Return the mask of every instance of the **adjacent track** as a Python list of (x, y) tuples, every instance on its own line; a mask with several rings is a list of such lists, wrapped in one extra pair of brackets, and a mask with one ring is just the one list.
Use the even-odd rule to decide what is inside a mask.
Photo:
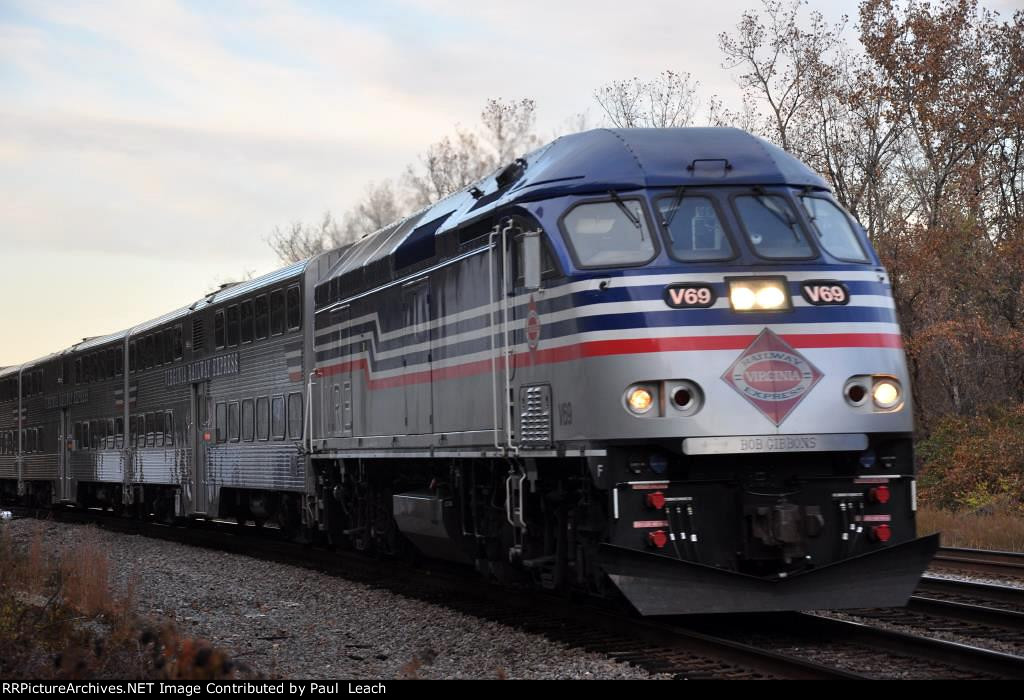
[(962, 548), (942, 547), (933, 560), (932, 566), (936, 568), (945, 569), (1004, 577), (1024, 578), (1024, 554), (1011, 552)]
[(1024, 588), (997, 584), (944, 578), (926, 575), (921, 580), (917, 590), (917, 596), (934, 599), (993, 607), (1011, 611), (1024, 612)]

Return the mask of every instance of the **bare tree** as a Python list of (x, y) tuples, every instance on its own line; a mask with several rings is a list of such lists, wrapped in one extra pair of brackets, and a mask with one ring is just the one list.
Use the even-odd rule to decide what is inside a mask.
[(452, 134), (430, 145), (414, 164), (408, 166), (398, 185), (390, 180), (368, 184), (361, 197), (342, 217), (339, 224), (328, 211), (318, 225), (296, 221), (286, 228), (276, 227), (267, 242), (283, 262), (297, 261), (349, 243), (399, 220), (411, 211), (427, 206), (478, 181), (498, 166), (537, 146), (538, 140), (535, 134), (536, 104), (530, 99), (513, 100), (489, 99), (482, 110), (480, 124), (473, 130), (457, 126)]
[(643, 84), (637, 76), (629, 80), (615, 81), (600, 88), (594, 93), (594, 98), (614, 127), (619, 128), (632, 128), (640, 126), (644, 118), (642, 99)]
[(582, 132), (591, 128), (591, 120), (589, 110), (584, 110), (583, 112), (579, 112), (563, 120), (559, 126), (554, 129), (551, 136), (552, 140), (556, 139), (564, 135)]
[(406, 167), (405, 182), (409, 189), (413, 208), (426, 206), (476, 182), (493, 167), (493, 159), (484, 149), (478, 137), (469, 131), (457, 126), (454, 137), (447, 137), (429, 146), (426, 152), (419, 157), (419, 164)]
[(526, 99), (506, 102), (500, 99), (487, 99), (481, 115), (481, 121), (484, 141), (492, 148), (495, 157), (494, 164), (503, 164), (508, 162), (539, 145), (535, 133), (536, 105), (534, 100)]
[(642, 81), (637, 77), (627, 80), (614, 81), (599, 88), (594, 93), (595, 99), (613, 126), (617, 128), (650, 127), (660, 128), (690, 126), (699, 105), (697, 98), (699, 83), (687, 72), (677, 73), (667, 69), (651, 81)]
[(535, 103), (529, 99), (507, 102), (491, 99), (486, 104), (481, 116), (481, 124), (476, 132), (457, 125), (454, 135), (430, 145), (417, 164), (408, 166), (403, 179), (408, 190), (411, 208), (417, 209), (439, 200), (478, 181), (498, 166), (529, 150), (538, 143), (533, 131), (535, 120)]
[(276, 227), (266, 240), (282, 262), (286, 263), (297, 262), (321, 253), (336, 246), (340, 240), (344, 240), (344, 235), (328, 210), (318, 224), (307, 224), (300, 221), (294, 221), (286, 228)]
[(765, 17), (754, 11), (744, 12), (734, 34), (724, 32), (719, 35), (719, 46), (725, 58), (723, 68), (741, 71), (738, 80), (744, 91), (744, 101), (767, 104), (769, 114), (761, 131), (784, 149), (794, 151), (793, 121), (805, 109), (812, 98), (814, 81), (823, 69), (826, 57), (839, 44), (841, 31), (846, 19), (834, 27), (827, 24), (820, 12), (810, 12), (808, 29), (800, 27), (800, 8), (807, 3), (802, 0), (762, 0)]
[(391, 180), (385, 180), (379, 183), (370, 182), (365, 188), (363, 198), (351, 209), (343, 215), (341, 225), (338, 229), (338, 235), (332, 239), (332, 243), (337, 247), (356, 240), (366, 235), (374, 232), (403, 217), (406, 212), (400, 204)]
[(706, 122), (711, 127), (734, 127), (753, 133), (759, 133), (758, 116), (754, 107), (749, 101), (743, 101), (741, 111), (737, 112), (729, 109), (717, 95), (713, 95), (709, 98)]

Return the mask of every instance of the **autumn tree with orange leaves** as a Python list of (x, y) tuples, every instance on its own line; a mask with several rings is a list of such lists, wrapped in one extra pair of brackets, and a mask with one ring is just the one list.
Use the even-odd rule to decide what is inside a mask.
[(943, 0), (935, 4), (866, 0), (859, 7), (857, 48), (841, 40), (844, 23), (830, 27), (816, 11), (802, 18), (803, 3), (766, 0), (761, 11), (745, 12), (733, 32), (719, 36), (725, 67), (734, 71), (744, 94), (746, 121), (827, 176), (838, 199), (863, 223), (890, 273), (912, 373), (927, 495), (945, 506), (976, 506), (998, 497), (1024, 509), (1024, 440), (1013, 438), (1024, 425), (1024, 86), (1024, 11), (1005, 19), (980, 7), (975, 0)]

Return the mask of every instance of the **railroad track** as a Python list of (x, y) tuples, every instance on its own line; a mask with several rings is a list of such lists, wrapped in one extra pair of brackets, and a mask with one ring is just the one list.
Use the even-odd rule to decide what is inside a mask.
[[(45, 512), (45, 516), (69, 522), (90, 523), (108, 529), (248, 555), (341, 576), (545, 636), (574, 647), (600, 653), (675, 678), (740, 678), (861, 679), (883, 677), (1024, 678), (1024, 658), (867, 625), (798, 613), (761, 616), (709, 616), (702, 618), (643, 619), (589, 603), (570, 602), (567, 598), (484, 585), (462, 568), (436, 562), (416, 567), (407, 562), (373, 559), (354, 552), (340, 552), (288, 542), (274, 529), (195, 520), (182, 527), (118, 518), (97, 511), (69, 509)], [(15, 509), (15, 517), (44, 516), (41, 512)]]
[(942, 547), (933, 559), (932, 568), (943, 569), (1014, 578), (1024, 578), (1024, 554), (1014, 552), (946, 547)]
[(920, 581), (915, 597), (927, 598), (996, 608), (1024, 613), (1024, 588), (1005, 585), (945, 578), (926, 575)]
[(876, 626), (860, 620), (838, 619), (823, 613), (778, 613), (758, 616), (731, 616), (730, 621), (716, 618), (695, 623), (699, 629), (706, 625), (715, 625), (720, 634), (760, 647), (769, 647), (785, 655), (795, 655), (829, 667), (842, 668), (868, 678), (1017, 679), (1024, 678), (1024, 657), (995, 651), (972, 645), (932, 638), (926, 635)]
[(969, 639), (973, 645), (1024, 656), (1024, 589), (1006, 586), (925, 576), (905, 608), (858, 610), (848, 612), (857, 618), (921, 631), (926, 635), (939, 638), (952, 636), (958, 639)]

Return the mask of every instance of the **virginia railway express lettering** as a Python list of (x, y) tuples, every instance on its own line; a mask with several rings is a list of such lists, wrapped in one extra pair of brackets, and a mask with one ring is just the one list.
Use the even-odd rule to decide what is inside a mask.
[(165, 370), (165, 385), (170, 386), (198, 382), (217, 377), (239, 373), (239, 353), (231, 353), (190, 363), (186, 365)]
[(53, 409), (88, 403), (89, 399), (89, 389), (75, 390), (77, 391), (66, 392), (50, 395), (46, 397), (46, 409)]

